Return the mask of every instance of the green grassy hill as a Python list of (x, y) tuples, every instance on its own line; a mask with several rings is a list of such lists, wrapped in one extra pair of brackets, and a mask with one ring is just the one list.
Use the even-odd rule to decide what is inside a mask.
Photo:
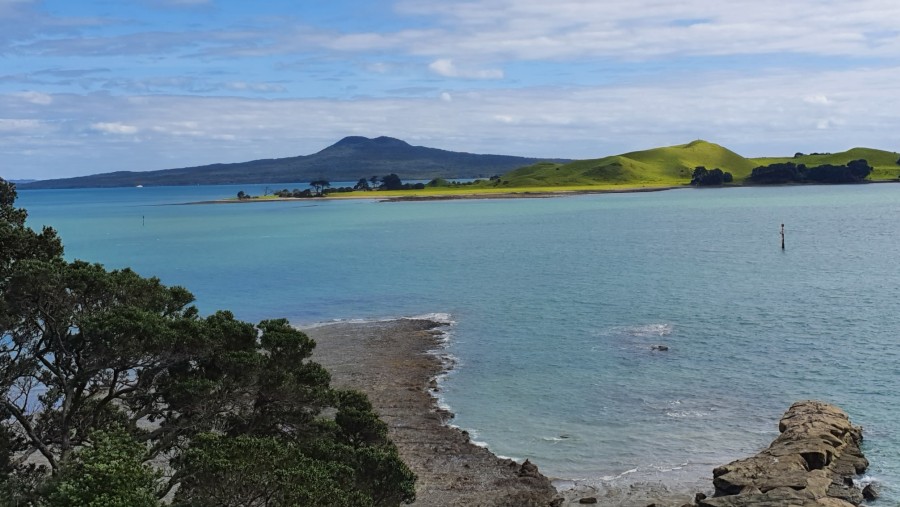
[(758, 164), (714, 143), (698, 140), (687, 144), (633, 152), (598, 159), (582, 160), (563, 164), (541, 163), (514, 170), (503, 175), (504, 186), (516, 187), (539, 186), (567, 186), (609, 184), (619, 184), (676, 185), (689, 183), (694, 167), (703, 166), (709, 169), (718, 168), (732, 173), (736, 181), (744, 180)]
[(792, 162), (798, 164), (804, 164), (809, 167), (828, 164), (835, 165), (843, 165), (853, 160), (865, 159), (874, 169), (868, 179), (875, 180), (887, 180), (900, 178), (900, 167), (897, 163), (900, 156), (897, 152), (858, 147), (842, 152), (836, 153), (814, 154), (790, 157), (770, 157), (751, 159), (756, 166), (775, 163)]

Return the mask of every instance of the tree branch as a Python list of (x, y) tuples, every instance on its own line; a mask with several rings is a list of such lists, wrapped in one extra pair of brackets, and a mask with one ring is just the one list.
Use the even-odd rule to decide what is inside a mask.
[(39, 439), (33, 427), (25, 414), (15, 405), (3, 399), (2, 404), (9, 411), (29, 437), (31, 442), (37, 449), (48, 461), (55, 474), (58, 467), (56, 458), (47, 445)]

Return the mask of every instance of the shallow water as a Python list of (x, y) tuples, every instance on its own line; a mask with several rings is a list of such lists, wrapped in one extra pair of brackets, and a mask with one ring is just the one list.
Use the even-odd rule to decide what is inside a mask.
[[(815, 398), (839, 404), (866, 430), (865, 452), (873, 464), (868, 475), (886, 485), (888, 498), (900, 498), (900, 422), (895, 413), (900, 397), (900, 310), (900, 234), (900, 185), (716, 189), (542, 199), (383, 203), (359, 200), (191, 206), (173, 204), (263, 191), (252, 187), (193, 187), (20, 192), (20, 204), (30, 209), (30, 225), (50, 224), (60, 231), (69, 257), (101, 262), (110, 267), (128, 267), (192, 289), (203, 312), (227, 307), (246, 320), (285, 316), (300, 324), (344, 318), (378, 318), (446, 311), (455, 321), (448, 350), (459, 363), (443, 382), (443, 399), (457, 414), (455, 421), (500, 455), (532, 459), (550, 476), (614, 485), (636, 481), (709, 484), (713, 467), (763, 448), (776, 435), (778, 418), (795, 399)], [(780, 250), (778, 227), (786, 223), (787, 249)], [(664, 352), (650, 350), (657, 343), (670, 347)]]

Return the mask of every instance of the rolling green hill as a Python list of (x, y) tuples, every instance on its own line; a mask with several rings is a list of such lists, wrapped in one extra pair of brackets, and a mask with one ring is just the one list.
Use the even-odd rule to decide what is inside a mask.
[(874, 149), (857, 147), (843, 152), (835, 153), (813, 154), (804, 155), (798, 154), (793, 157), (769, 157), (752, 159), (755, 165), (768, 165), (774, 163), (792, 162), (798, 164), (804, 164), (809, 167), (828, 164), (835, 165), (843, 165), (853, 160), (865, 159), (874, 169), (868, 179), (875, 180), (887, 180), (900, 178), (900, 165), (896, 164), (900, 157), (900, 153)]
[(610, 184), (676, 185), (689, 183), (694, 167), (704, 166), (709, 169), (718, 168), (731, 173), (738, 182), (749, 176), (756, 163), (714, 143), (698, 140), (687, 144), (633, 152), (596, 159), (578, 161), (562, 164), (544, 162), (514, 170), (503, 175), (504, 186), (564, 186)]

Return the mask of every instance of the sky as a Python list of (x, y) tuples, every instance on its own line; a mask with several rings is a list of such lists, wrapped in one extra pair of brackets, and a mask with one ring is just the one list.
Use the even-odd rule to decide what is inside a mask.
[(327, 0), (0, 0), (0, 176), (9, 179), (47, 179), (124, 170), (139, 171), (312, 154), (349, 135), (398, 137), (412, 144), (457, 151), (543, 157), (590, 158), (705, 139), (749, 156), (835, 151), (861, 146), (898, 151), (900, 137), (900, 1), (879, 0)]

